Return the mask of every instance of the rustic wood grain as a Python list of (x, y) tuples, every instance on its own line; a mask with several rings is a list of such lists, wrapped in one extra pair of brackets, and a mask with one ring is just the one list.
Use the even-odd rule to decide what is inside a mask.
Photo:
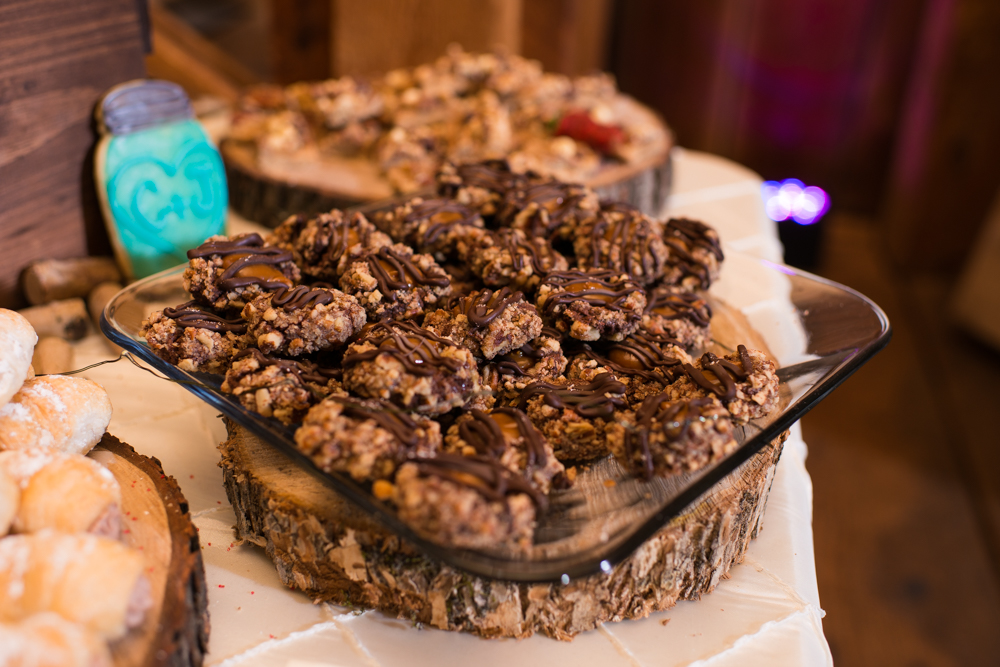
[(519, 54), (522, 0), (368, 0), (364, 3), (347, 0), (331, 0), (331, 74), (338, 77), (347, 74), (375, 74), (401, 67), (414, 66), (432, 61), (441, 55), (449, 44), (458, 43), (469, 51), (489, 51), (499, 48)]
[(150, 4), (150, 14), (152, 33), (152, 51), (146, 58), (146, 66), (151, 77), (169, 80), (179, 84), (193, 97), (201, 95), (214, 95), (234, 103), (238, 99), (241, 89), (259, 82), (258, 78), (245, 66), (170, 12), (155, 4)]
[(903, 115), (885, 212), (892, 257), (905, 266), (921, 269), (955, 269), (961, 265), (987, 215), (1000, 183), (1000, 94), (997, 74), (1000, 70), (1000, 4), (989, 0), (960, 0), (956, 2), (927, 2), (923, 32)]
[(103, 227), (92, 224), (101, 218), (91, 194), (84, 191), (91, 166), (85, 157), (95, 140), (91, 127), (91, 114), (98, 97), (110, 86), (145, 75), (140, 29), (134, 0), (97, 0), (85, 3), (62, 0), (10, 0), (0, 6), (0, 130), (0, 307), (16, 307), (24, 303), (16, 284), (21, 268), (38, 258), (82, 256), (106, 243)]
[(275, 83), (285, 85), (299, 81), (327, 79), (331, 75), (331, 52), (332, 4), (330, 0), (270, 0), (270, 49)]
[(204, 569), (197, 531), (192, 522), (187, 503), (175, 480), (166, 476), (159, 461), (136, 453), (133, 447), (106, 433), (90, 455), (111, 471), (121, 486), (124, 530), (123, 539), (130, 546), (142, 551), (148, 565), (147, 573), (154, 596), (154, 605), (147, 613), (142, 625), (111, 646), (115, 667), (196, 667), (202, 665), (208, 642), (209, 623)]
[(546, 71), (556, 72), (576, 76), (606, 69), (607, 49), (610, 34), (611, 2), (607, 0), (532, 0), (523, 4), (522, 33), (522, 55), (540, 61)]
[(799, 178), (830, 191), (837, 206), (874, 213), (882, 202), (890, 164), (923, 4), (906, 0), (826, 0), (804, 3), (793, 0), (633, 0), (615, 4), (615, 31), (611, 53), (612, 68), (622, 89), (662, 113), (677, 133), (679, 145), (723, 155), (744, 164), (768, 178)]

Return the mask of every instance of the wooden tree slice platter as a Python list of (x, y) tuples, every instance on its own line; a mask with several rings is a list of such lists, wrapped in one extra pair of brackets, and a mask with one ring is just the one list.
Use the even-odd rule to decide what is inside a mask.
[[(291, 214), (304, 213), (308, 214), (367, 204), (395, 196), (392, 187), (382, 178), (374, 162), (358, 159), (318, 158), (298, 161), (271, 157), (263, 167), (255, 144), (225, 138), (219, 145), (226, 168), (230, 207), (246, 219), (274, 228)], [(672, 181), (671, 133), (655, 113), (632, 99), (622, 95), (620, 103), (629, 110), (629, 114), (663, 126), (663, 139), (647, 149), (632, 163), (607, 163), (591, 178), (584, 181), (603, 199), (626, 202), (651, 215), (658, 215), (665, 205)]]
[(208, 644), (209, 625), (205, 576), (197, 530), (191, 521), (187, 503), (176, 481), (165, 475), (159, 460), (137, 454), (132, 447), (106, 433), (89, 455), (110, 470), (119, 482), (122, 491), (123, 539), (126, 544), (143, 552), (148, 564), (147, 576), (150, 580), (154, 601), (142, 625), (110, 645), (115, 667), (194, 667), (202, 664)]
[(314, 478), (283, 453), (231, 422), (229, 439), (220, 446), (225, 487), (237, 517), (236, 536), (264, 547), (284, 584), (299, 588), (314, 600), (379, 611), (441, 629), (466, 631), (485, 637), (527, 637), (537, 632), (564, 641), (601, 623), (641, 617), (712, 591), (732, 565), (741, 561), (748, 544), (760, 529), (766, 498), (782, 448), (783, 437), (766, 446), (686, 512), (667, 525), (609, 573), (575, 579), (568, 584), (528, 584), (479, 578), (426, 558)]
[[(228, 423), (229, 439), (220, 445), (224, 484), (237, 519), (236, 536), (265, 548), (284, 584), (299, 588), (315, 600), (369, 609), (443, 629), (464, 631), (487, 637), (526, 637), (538, 632), (565, 641), (604, 622), (643, 617), (671, 607), (679, 600), (695, 599), (712, 590), (734, 564), (741, 561), (749, 542), (760, 529), (767, 496), (787, 432), (769, 444), (661, 530), (608, 574), (598, 574), (561, 584), (536, 584), (499, 581), (474, 576), (427, 558), (317, 480), (286, 455), (236, 424)], [(764, 342), (739, 311), (714, 301), (713, 334), (720, 355), (742, 342), (766, 351)]]

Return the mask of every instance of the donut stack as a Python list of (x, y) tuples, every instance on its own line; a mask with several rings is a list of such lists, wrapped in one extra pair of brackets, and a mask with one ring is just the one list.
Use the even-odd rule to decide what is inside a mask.
[(60, 665), (112, 665), (108, 644), (140, 624), (152, 601), (143, 554), (121, 543), (121, 490), (108, 469), (84, 455), (101, 439), (111, 418), (112, 406), (104, 389), (90, 380), (59, 375), (35, 376), (30, 361), (38, 337), (27, 320), (16, 312), (0, 309), (0, 500), (0, 642), (3, 664)]

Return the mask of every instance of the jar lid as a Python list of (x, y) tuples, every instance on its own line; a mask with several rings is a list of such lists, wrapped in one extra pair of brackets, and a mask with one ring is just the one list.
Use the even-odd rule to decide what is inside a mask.
[(122, 135), (153, 127), (165, 123), (194, 118), (194, 112), (189, 98), (183, 88), (172, 82), (161, 80), (144, 79), (131, 81), (116, 86), (107, 92), (98, 104), (96, 113), (99, 128), (102, 133), (109, 132), (114, 135)]

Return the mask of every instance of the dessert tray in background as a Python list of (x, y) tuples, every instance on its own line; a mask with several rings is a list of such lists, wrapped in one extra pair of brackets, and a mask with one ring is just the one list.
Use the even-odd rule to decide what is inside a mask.
[(602, 198), (627, 202), (651, 215), (660, 212), (669, 193), (671, 133), (656, 113), (619, 91), (607, 73), (573, 78), (543, 71), (538, 62), (511, 55), (469, 54), (455, 47), (432, 64), (393, 71), (372, 80), (351, 77), (247, 90), (233, 115), (232, 129), (219, 146), (227, 168), (231, 207), (243, 217), (274, 227), (292, 213), (316, 213), (418, 192), (432, 186), (435, 173), (445, 159), (462, 163), (505, 157), (516, 171), (531, 171), (592, 187)]

